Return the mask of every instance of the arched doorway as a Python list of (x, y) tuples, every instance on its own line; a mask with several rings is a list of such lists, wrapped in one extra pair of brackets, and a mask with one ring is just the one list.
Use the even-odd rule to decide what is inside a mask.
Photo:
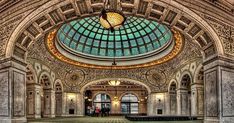
[(46, 73), (42, 73), (39, 79), (39, 81), (41, 85), (41, 117), (55, 117), (55, 92), (54, 92), (51, 80), (48, 74)]
[(55, 81), (55, 88), (54, 86), (55, 90), (55, 106), (56, 104), (55, 109), (55, 115), (58, 116), (62, 116), (63, 112), (63, 93), (62, 84), (61, 83), (57, 81), (56, 83)]
[(191, 82), (192, 84), (191, 80), (192, 80), (190, 75), (186, 73), (187, 74), (182, 75), (180, 82), (180, 85), (177, 91), (177, 106), (178, 108), (177, 113), (178, 115), (191, 116)]
[(176, 115), (177, 111), (177, 92), (176, 94), (177, 89), (177, 85), (175, 81), (172, 81), (171, 85), (170, 83), (168, 94), (169, 92), (169, 114), (172, 115)]
[[(97, 107), (101, 108), (105, 106), (108, 107), (110, 106), (110, 115), (115, 115), (134, 114), (139, 114), (137, 113), (143, 114), (147, 114), (147, 98), (150, 91), (149, 89), (150, 88), (143, 84), (143, 83), (128, 79), (123, 79), (122, 77), (120, 85), (116, 86), (112, 86), (107, 83), (112, 79), (104, 79), (91, 82), (82, 88), (83, 92), (85, 109), (86, 115), (88, 111), (90, 107)], [(123, 111), (122, 107), (124, 107)]]
[(131, 93), (128, 93), (124, 95), (121, 99), (121, 113), (124, 114), (138, 114), (139, 112), (139, 100), (136, 95), (135, 95)]

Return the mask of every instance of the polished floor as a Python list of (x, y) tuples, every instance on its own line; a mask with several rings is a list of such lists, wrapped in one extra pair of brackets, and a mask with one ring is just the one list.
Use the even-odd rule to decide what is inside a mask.
[(202, 123), (202, 121), (166, 121), (168, 122), (162, 121), (150, 121), (152, 122), (147, 121), (141, 122), (143, 121), (138, 121), (132, 122), (134, 121), (129, 121), (123, 117), (79, 117), (75, 118), (60, 118), (46, 119), (30, 120), (28, 120), (28, 123), (136, 123), (134, 122), (139, 123)]

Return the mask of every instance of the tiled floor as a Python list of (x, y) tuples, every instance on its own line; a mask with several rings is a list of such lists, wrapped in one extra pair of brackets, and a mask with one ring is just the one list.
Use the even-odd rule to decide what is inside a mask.
[[(28, 123), (136, 123), (132, 121), (129, 121), (123, 117), (80, 117), (78, 118), (60, 118), (46, 119), (30, 120), (29, 119)], [(139, 121), (135, 122), (138, 123), (202, 123), (202, 121), (166, 121), (168, 122), (160, 121), (150, 121), (152, 122), (146, 121), (145, 122)]]

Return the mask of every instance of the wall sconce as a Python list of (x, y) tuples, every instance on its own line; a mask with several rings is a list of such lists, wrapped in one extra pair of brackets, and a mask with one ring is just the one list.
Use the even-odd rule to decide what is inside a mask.
[(89, 102), (93, 101), (91, 100), (93, 99), (88, 99)]

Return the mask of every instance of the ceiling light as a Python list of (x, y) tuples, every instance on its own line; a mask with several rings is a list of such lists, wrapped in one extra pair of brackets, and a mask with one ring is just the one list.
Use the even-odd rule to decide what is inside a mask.
[[(105, 0), (104, 5), (104, 7), (101, 13), (100, 12), (99, 20), (101, 25), (106, 29), (110, 29), (112, 33), (115, 29), (119, 29), (124, 23), (126, 19), (126, 18), (121, 10), (120, 11), (121, 7), (119, 6), (121, 6), (121, 2), (118, 2), (117, 4), (117, 0), (111, 0), (111, 3), (110, 0)], [(120, 9), (118, 9), (116, 8), (120, 8)]]

